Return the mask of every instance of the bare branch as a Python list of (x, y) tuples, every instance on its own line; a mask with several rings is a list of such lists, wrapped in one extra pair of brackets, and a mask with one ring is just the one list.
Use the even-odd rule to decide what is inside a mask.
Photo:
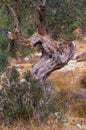
[(45, 6), (46, 2), (46, 0), (43, 0), (41, 4), (38, 5), (34, 2), (31, 3), (35, 6), (33, 7), (35, 7), (39, 10), (40, 10), (40, 6)]
[(75, 41), (71, 41), (69, 44), (70, 48), (70, 51), (68, 56), (68, 60), (66, 61), (68, 61), (73, 58), (74, 54), (75, 54), (76, 46), (74, 42)]
[(33, 2), (32, 4), (35, 6), (33, 7), (36, 7), (39, 11), (40, 8), (38, 4), (37, 6), (37, 4)]
[(16, 32), (8, 32), (7, 36), (9, 41), (8, 50), (12, 50), (15, 46), (15, 43), (21, 44), (28, 47), (32, 46), (29, 38), (23, 36), (19, 33), (16, 34)]
[(17, 17), (16, 13), (12, 7), (11, 8), (10, 4), (8, 4), (6, 0), (3, 0), (3, 1), (7, 7), (8, 7), (12, 14), (14, 19), (14, 30), (15, 32), (19, 32), (19, 21)]
[(43, 0), (42, 5), (43, 6), (45, 6), (46, 2), (46, 0)]

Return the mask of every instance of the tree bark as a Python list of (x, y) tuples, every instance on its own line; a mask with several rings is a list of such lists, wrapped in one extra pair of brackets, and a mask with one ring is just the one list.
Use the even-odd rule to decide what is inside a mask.
[(31, 46), (35, 47), (36, 45), (40, 45), (40, 48), (42, 52), (42, 55), (38, 63), (34, 65), (34, 66), (31, 71), (32, 75), (42, 83), (44, 83), (44, 82), (47, 78), (51, 72), (57, 69), (59, 69), (65, 66), (73, 56), (75, 52), (75, 44), (72, 42), (66, 43), (58, 43), (58, 42), (53, 40), (47, 33), (46, 24), (46, 19), (45, 6), (46, 0), (43, 0), (42, 4), (41, 4), (38, 6), (36, 6), (38, 10), (39, 14), (40, 25), (39, 26), (37, 32), (34, 33), (31, 37), (32, 38), (27, 38), (23, 36), (19, 33), (18, 19), (16, 14), (15, 12), (5, 0), (2, 1), (7, 5), (7, 6), (11, 12), (12, 13), (13, 13), (15, 24), (16, 22), (16, 27), (14, 27), (14, 31), (12, 32), (8, 32), (8, 37), (10, 44), (9, 42), (9, 47), (12, 49), (14, 45), (14, 43), (18, 43), (23, 44), (27, 46)]
[(16, 4), (15, 2), (15, 7), (16, 13), (18, 17), (19, 23), (21, 19), (20, 20), (21, 16), (21, 1), (19, 0), (15, 0)]
[(45, 36), (47, 32), (46, 25), (46, 19), (45, 6), (44, 5), (40, 5), (39, 8), (38, 13), (39, 11), (39, 15), (40, 25), (38, 27), (38, 33), (42, 35), (43, 36), (44, 34)]
[(14, 32), (19, 32), (19, 21), (16, 14), (15, 10), (9, 5), (11, 4), (8, 4), (6, 0), (3, 0), (3, 1), (10, 11), (12, 13), (14, 20), (13, 22), (14, 28), (13, 27)]
[(39, 38), (37, 34), (36, 35), (34, 34), (31, 39), (31, 43), (35, 46), (36, 45), (40, 45), (41, 51), (42, 49), (42, 54), (41, 58), (37, 64), (36, 63), (34, 67), (33, 67), (31, 72), (33, 76), (37, 79), (42, 83), (45, 81), (51, 72), (57, 69), (59, 69), (65, 66), (70, 61), (73, 56), (75, 52), (75, 46), (74, 42), (66, 43), (59, 43), (55, 42), (47, 35), (44, 37), (39, 36)]

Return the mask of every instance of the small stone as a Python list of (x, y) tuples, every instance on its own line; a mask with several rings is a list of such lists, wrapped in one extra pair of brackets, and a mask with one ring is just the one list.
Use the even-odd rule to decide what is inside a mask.
[(27, 80), (25, 79), (21, 79), (20, 82), (23, 83), (27, 82)]
[(2, 90), (3, 86), (0, 85), (0, 92)]
[(41, 56), (43, 54), (39, 53), (35, 53), (35, 56)]
[(71, 64), (72, 65), (66, 66), (60, 69), (60, 71), (64, 72), (73, 71), (75, 69), (75, 65)]
[(18, 67), (16, 67), (16, 70), (18, 71), (22, 70)]
[(81, 130), (83, 130), (83, 127), (79, 124), (77, 124), (76, 127)]
[(26, 61), (30, 60), (29, 59), (27, 56), (23, 59)]
[(57, 117), (58, 116), (58, 112), (55, 112), (55, 116)]

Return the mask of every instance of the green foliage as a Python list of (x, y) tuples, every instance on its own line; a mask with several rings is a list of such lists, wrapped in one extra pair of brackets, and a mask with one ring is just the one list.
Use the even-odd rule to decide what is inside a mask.
[[(79, 39), (80, 37), (77, 38), (75, 34), (75, 30), (79, 27), (82, 26), (86, 26), (86, 0), (57, 0), (59, 1), (55, 0), (53, 1), (51, 0), (50, 0), (46, 2), (46, 12), (47, 26), (50, 34), (56, 39), (67, 39), (65, 40), (74, 39)], [(39, 24), (38, 15), (37, 9), (33, 6), (34, 0), (25, 0), (21, 1), (18, 10), (16, 6), (16, 1), (8, 0), (7, 1), (15, 10), (19, 20), (20, 24), (20, 30), (22, 34), (23, 35), (29, 37), (31, 36), (36, 29)], [(2, 58), (3, 57), (4, 61), (1, 57), (1, 63), (2, 63), (2, 60), (5, 64), (7, 61), (8, 54), (7, 51), (7, 40), (4, 35), (6, 31), (11, 30), (12, 32), (13, 28), (13, 18), (11, 13), (4, 3), (2, 2), (4, 1), (0, 1), (0, 54)], [(23, 45), (18, 45), (16, 49), (9, 53), (9, 55), (14, 57), (18, 56), (16, 54), (18, 54), (24, 57), (29, 54), (34, 52), (33, 49), (24, 47)], [(5, 65), (1, 64), (2, 67), (1, 67), (0, 71), (3, 70), (4, 70), (4, 65), (6, 68), (6, 63)], [(41, 0), (39, 0), (36, 2), (40, 4)], [(16, 51), (17, 53), (15, 54)]]
[[(49, 33), (53, 35), (54, 38), (59, 39), (57, 38), (69, 39), (76, 38), (75, 36), (75, 32), (76, 28), (80, 27), (81, 26), (86, 26), (86, 0), (53, 0), (55, 1), (50, 0), (46, 2), (46, 10), (47, 20), (47, 24), (49, 31)], [(18, 16), (20, 22), (21, 28), (21, 33), (26, 36), (31, 36), (35, 29), (38, 25), (39, 23), (38, 18), (38, 14), (36, 9), (32, 3), (34, 3), (34, 0), (22, 0), (24, 1), (20, 2), (19, 10), (16, 10), (16, 12)], [(13, 20), (10, 13), (6, 7), (3, 2), (0, 2), (0, 25), (2, 28), (0, 31), (3, 30), (7, 29), (11, 29), (12, 27), (12, 23), (11, 21)], [(8, 1), (13, 8), (16, 9), (16, 2), (14, 1), (8, 0)], [(36, 1), (39, 3), (42, 1), (40, 0)]]
[(8, 64), (8, 59), (7, 61), (8, 56), (7, 47), (7, 39), (3, 36), (0, 34), (0, 72), (3, 72), (6, 68)]
[(1, 53), (0, 56), (0, 72), (3, 72), (6, 68), (8, 64), (7, 57)]
[(29, 72), (31, 71), (28, 71), (24, 72), (24, 77), (27, 81), (31, 81), (30, 80), (32, 77), (31, 73)]
[(10, 83), (14, 83), (18, 82), (19, 74), (19, 72), (15, 69), (17, 68), (13, 67), (12, 68), (9, 74), (9, 75), (8, 79), (9, 77), (9, 81)]
[[(33, 48), (24, 46), (25, 45), (17, 45), (17, 47), (15, 51), (12, 52), (16, 53), (15, 52), (17, 53), (12, 55), (16, 57), (19, 55), (22, 57), (24, 57), (28, 55), (29, 55), (30, 58), (32, 53), (34, 54), (35, 50)], [(14, 49), (15, 49), (15, 48), (14, 47)]]
[(52, 29), (52, 32), (51, 32), (55, 38), (72, 39), (76, 38), (75, 37), (75, 35), (74, 31), (79, 27), (84, 25), (85, 27), (86, 25), (86, 10), (85, 12), (86, 5), (86, 1), (84, 0), (58, 0), (59, 1), (55, 0), (54, 2), (51, 0), (50, 0), (47, 2), (48, 10), (47, 8), (48, 12), (47, 10), (48, 14), (47, 13), (48, 21), (49, 24), (48, 25), (50, 28), (50, 32)]
[[(55, 90), (51, 84), (47, 84), (44, 86), (41, 85), (38, 81), (33, 79), (29, 71), (24, 74), (24, 80), (25, 78), (28, 79), (23, 82), (20, 81), (18, 77), (18, 73), (14, 67), (10, 70), (9, 74), (7, 78), (7, 83), (6, 81), (3, 88), (0, 92), (0, 114), (1, 118), (3, 117), (9, 121), (11, 123), (13, 123), (19, 119), (22, 119), (20, 118), (27, 120), (33, 119), (34, 120), (39, 121), (39, 120), (43, 122), (48, 121), (49, 117), (53, 116), (51, 115), (55, 116), (55, 112), (61, 113), (63, 112), (62, 103), (62, 102), (59, 98)], [(15, 79), (16, 76), (16, 81)], [(15, 84), (14, 82), (15, 80)], [(62, 121), (62, 118), (61, 119)]]

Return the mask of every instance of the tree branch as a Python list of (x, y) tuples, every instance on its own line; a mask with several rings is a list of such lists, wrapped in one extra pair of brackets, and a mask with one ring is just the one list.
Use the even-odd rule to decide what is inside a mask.
[(33, 6), (35, 7), (39, 10), (40, 9), (39, 5), (35, 4), (37, 3), (32, 2)]
[(43, 0), (42, 3), (43, 6), (45, 6), (46, 2), (46, 0)]
[(24, 45), (27, 46), (31, 46), (31, 44), (30, 39), (23, 36), (19, 33), (19, 21), (16, 14), (15, 10), (9, 5), (11, 4), (8, 4), (6, 0), (3, 0), (3, 1), (8, 8), (12, 14), (14, 19), (14, 27), (13, 32), (8, 32), (7, 34), (9, 42), (8, 49), (8, 50), (12, 50), (14, 47), (15, 43), (19, 43)]
[(12, 32), (8, 32), (8, 36), (9, 42), (8, 50), (12, 50), (13, 46), (14, 48), (14, 43), (19, 43), (26, 46), (33, 46), (31, 44), (31, 40), (28, 38), (23, 36), (19, 33)]
[(17, 17), (16, 13), (12, 7), (11, 8), (10, 4), (8, 4), (6, 0), (3, 0), (3, 1), (8, 8), (12, 14), (14, 19), (14, 30), (15, 32), (19, 32), (19, 21)]
[(15, 43), (19, 43), (24, 45), (27, 46), (32, 46), (36, 47), (34, 46), (38, 44), (40, 45), (41, 52), (42, 50), (42, 55), (38, 63), (33, 67), (31, 72), (35, 78), (36, 78), (42, 83), (43, 83), (51, 72), (57, 69), (59, 69), (65, 66), (73, 56), (75, 52), (75, 46), (74, 42), (66, 43), (66, 42), (57, 44), (59, 43), (58, 42), (53, 40), (47, 33), (46, 24), (46, 12), (45, 8), (46, 0), (42, 0), (42, 2), (39, 6), (35, 4), (33, 5), (36, 7), (37, 7), (39, 15), (40, 24), (38, 28), (38, 32), (34, 33), (31, 37), (32, 38), (27, 38), (23, 36), (18, 32), (19, 31), (19, 22), (16, 14), (13, 8), (11, 8), (9, 4), (5, 1), (7, 0), (3, 0), (3, 1), (7, 6), (13, 15), (16, 27), (16, 28), (18, 31), (15, 30), (12, 32), (8, 32), (9, 45), (9, 49), (14, 47)]
[(33, 7), (36, 7), (38, 10), (40, 23), (38, 26), (38, 33), (42, 35), (42, 36), (47, 34), (46, 23), (46, 11), (45, 6), (46, 0), (43, 0), (42, 3), (39, 4), (39, 5), (34, 2), (31, 3), (35, 6)]

